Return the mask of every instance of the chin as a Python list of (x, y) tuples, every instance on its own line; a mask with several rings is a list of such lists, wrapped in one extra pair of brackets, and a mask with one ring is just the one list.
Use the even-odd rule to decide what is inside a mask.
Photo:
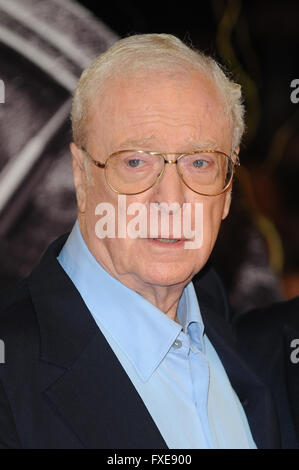
[(182, 265), (175, 266), (171, 265), (169, 266), (162, 264), (156, 264), (152, 266), (148, 266), (146, 271), (143, 275), (143, 279), (146, 283), (154, 285), (165, 286), (182, 285), (186, 285), (192, 278), (195, 274), (193, 270), (189, 268), (182, 269)]

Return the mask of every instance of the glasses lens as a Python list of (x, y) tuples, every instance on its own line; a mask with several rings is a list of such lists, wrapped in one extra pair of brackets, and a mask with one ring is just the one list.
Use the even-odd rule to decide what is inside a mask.
[(124, 151), (112, 156), (111, 156), (107, 163), (106, 170), (106, 177), (108, 182), (113, 189), (120, 193), (127, 194), (136, 194), (145, 191), (155, 184), (156, 181), (160, 176), (163, 170), (164, 161), (162, 155), (152, 155), (142, 151)]
[(206, 195), (215, 195), (220, 193), (230, 184), (233, 173), (233, 164), (230, 158), (223, 154), (218, 152), (199, 152), (191, 155), (185, 155), (178, 160), (177, 164), (179, 173), (184, 182), (192, 189), (197, 192)]

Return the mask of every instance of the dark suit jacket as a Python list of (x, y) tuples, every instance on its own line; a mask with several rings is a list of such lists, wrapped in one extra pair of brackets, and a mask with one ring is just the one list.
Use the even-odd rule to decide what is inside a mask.
[[(25, 448), (102, 448), (106, 449), (141, 448), (161, 449), (166, 448), (166, 444), (137, 392), (96, 324), (77, 290), (56, 259), (66, 239), (65, 235), (51, 245), (38, 266), (27, 279), (12, 287), (0, 296), (0, 337), (5, 343), (5, 364), (0, 364), (0, 447)], [(212, 269), (206, 267), (194, 281), (207, 334), (221, 359), (229, 378), (245, 409), (255, 442), (259, 448), (280, 448), (280, 434), (275, 406), (271, 395), (268, 390), (235, 351), (231, 329), (225, 319), (229, 315), (225, 295), (218, 277)]]
[[(287, 448), (299, 448), (299, 364), (298, 360), (299, 356), (295, 350), (292, 344), (293, 340), (299, 340), (299, 296), (292, 300), (270, 305), (264, 308), (255, 309), (241, 315), (234, 320), (234, 329), (237, 340), (236, 347), (245, 360), (249, 362), (259, 377), (268, 385), (272, 392), (276, 404), (281, 432), (282, 447)], [(290, 358), (293, 351), (296, 360)]]

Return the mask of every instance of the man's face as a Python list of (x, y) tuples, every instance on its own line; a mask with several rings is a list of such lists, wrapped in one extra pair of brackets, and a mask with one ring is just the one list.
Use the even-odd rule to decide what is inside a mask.
[[(174, 153), (193, 151), (199, 148), (213, 148), (231, 155), (232, 134), (230, 123), (225, 111), (225, 103), (218, 89), (209, 79), (196, 70), (186, 74), (179, 72), (166, 74), (162, 72), (143, 73), (111, 80), (95, 100), (90, 113), (87, 150), (96, 160), (104, 162), (110, 154), (123, 149), (139, 148), (144, 150)], [(162, 179), (150, 189), (138, 195), (126, 196), (127, 206), (133, 202), (139, 202), (149, 209), (151, 204), (164, 203), (178, 203), (182, 209), (184, 202), (193, 207), (195, 203), (203, 203), (203, 241), (200, 249), (186, 249), (185, 243), (162, 243), (150, 238), (150, 234), (145, 238), (98, 238), (94, 229), (99, 218), (94, 212), (98, 204), (104, 202), (112, 204), (117, 215), (118, 195), (110, 189), (105, 179), (105, 172), (91, 164), (90, 171), (92, 183), (88, 186), (82, 168), (82, 155), (73, 144), (72, 149), (74, 157), (74, 175), (79, 207), (84, 212), (80, 217), (80, 225), (85, 240), (91, 252), (103, 267), (115, 277), (128, 286), (139, 292), (150, 286), (162, 286), (185, 285), (206, 264), (215, 243), (221, 221), (228, 213), (230, 202), (230, 192), (216, 196), (202, 196), (189, 189), (180, 179), (176, 170), (176, 166), (167, 164)]]

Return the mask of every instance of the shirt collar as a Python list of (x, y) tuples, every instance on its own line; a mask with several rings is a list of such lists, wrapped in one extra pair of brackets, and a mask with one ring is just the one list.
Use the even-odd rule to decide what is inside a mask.
[(78, 220), (57, 259), (73, 282), (100, 328), (104, 328), (117, 344), (130, 361), (141, 379), (147, 381), (168, 352), (183, 327), (185, 333), (189, 334), (191, 340), (202, 350), (203, 324), (194, 288), (191, 282), (184, 290), (179, 303), (178, 314), (179, 324), (174, 321), (140, 295), (127, 287), (103, 269), (90, 252), (81, 234)]

